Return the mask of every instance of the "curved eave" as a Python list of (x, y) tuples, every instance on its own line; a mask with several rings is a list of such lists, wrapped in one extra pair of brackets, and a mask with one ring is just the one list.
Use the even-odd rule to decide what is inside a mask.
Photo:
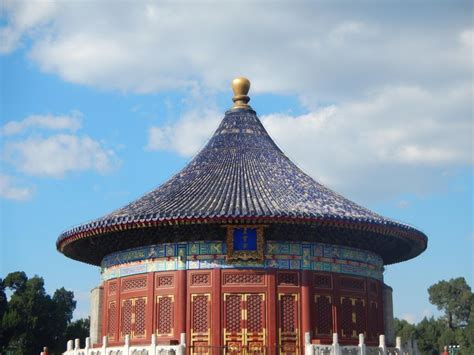
[[(154, 229), (169, 226), (177, 226), (243, 224), (291, 225), (294, 229), (300, 227), (332, 228), (353, 233), (354, 237), (349, 241), (352, 247), (358, 247), (362, 249), (373, 247), (366, 241), (362, 241), (361, 236), (369, 232), (372, 239), (374, 234), (385, 243), (390, 242), (393, 246), (379, 250), (374, 246), (372, 250), (380, 254), (385, 264), (391, 264), (411, 259), (422, 253), (427, 247), (427, 238), (425, 234), (409, 226), (394, 222), (378, 223), (353, 219), (342, 219), (322, 217), (291, 217), (287, 216), (255, 217), (243, 216), (241, 217), (218, 217), (157, 219), (147, 218), (133, 220), (125, 222), (117, 221), (103, 221), (87, 224), (63, 233), (58, 239), (56, 244), (59, 251), (69, 257), (77, 260), (95, 265), (100, 265), (101, 260), (108, 252), (100, 252), (90, 253), (86, 252), (78, 253), (77, 249), (85, 249), (97, 248), (101, 243), (101, 239), (108, 235), (120, 234), (120, 248), (108, 250), (118, 251), (136, 246), (135, 245), (134, 237), (126, 234), (132, 232), (138, 232), (145, 234)], [(338, 244), (345, 245), (349, 242), (339, 240), (337, 234), (332, 238), (327, 238), (322, 241)], [(320, 241), (318, 237), (308, 236), (300, 240), (313, 241)], [(161, 242), (153, 236), (153, 242)], [(361, 245), (357, 245), (361, 239)]]

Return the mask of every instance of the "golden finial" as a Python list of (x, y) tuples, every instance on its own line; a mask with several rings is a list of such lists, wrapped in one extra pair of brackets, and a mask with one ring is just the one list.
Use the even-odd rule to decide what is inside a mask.
[(247, 78), (243, 77), (238, 77), (232, 80), (232, 88), (234, 95), (232, 99), (234, 103), (232, 109), (240, 108), (244, 108), (251, 109), (250, 105), (247, 104), (250, 100), (249, 96), (247, 96), (250, 88), (250, 82)]

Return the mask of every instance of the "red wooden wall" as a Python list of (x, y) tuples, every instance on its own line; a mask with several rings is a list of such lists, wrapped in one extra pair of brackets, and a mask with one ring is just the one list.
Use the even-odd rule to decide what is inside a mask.
[(311, 341), (318, 343), (331, 343), (333, 332), (338, 332), (341, 344), (357, 344), (359, 333), (364, 333), (369, 346), (377, 343), (378, 335), (383, 333), (382, 281), (346, 275), (323, 272), (280, 270), (209, 269), (165, 272), (155, 272), (114, 279), (104, 282), (103, 335), (108, 335), (110, 344), (123, 344), (125, 335), (129, 334), (133, 343), (149, 343), (152, 332), (157, 335), (158, 343), (167, 344), (178, 344), (182, 333), (186, 333), (186, 342), (190, 353), (207, 353), (210, 349), (225, 346), (238, 354), (243, 347), (250, 350), (267, 349), (267, 353), (301, 354), (304, 341), (304, 332), (311, 331)]

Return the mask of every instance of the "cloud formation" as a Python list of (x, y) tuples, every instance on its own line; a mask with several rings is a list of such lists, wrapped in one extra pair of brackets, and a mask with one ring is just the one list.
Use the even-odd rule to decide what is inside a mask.
[(244, 74), (253, 79), (255, 91), (263, 92), (308, 95), (316, 102), (334, 101), (365, 94), (373, 88), (386, 84), (397, 85), (443, 86), (466, 79), (466, 72), (473, 73), (471, 60), (472, 28), (469, 2), (432, 3), (390, 3), (377, 5), (300, 2), (297, 7), (292, 3), (275, 3), (270, 8), (266, 2), (248, 3), (139, 2), (125, 1), (118, 3), (109, 1), (93, 2), (8, 1), (6, 8), (6, 24), (1, 31), (4, 54), (13, 51), (22, 40), (29, 39), (33, 42), (28, 56), (45, 71), (56, 74), (67, 81), (113, 90), (147, 92), (179, 88), (189, 89), (197, 82), (209, 88), (224, 89), (233, 75)]
[[(79, 118), (83, 115), (79, 112), (74, 112), (70, 115), (32, 115), (18, 121), (11, 121), (5, 124), (0, 130), (7, 139), (3, 145), (3, 159), (21, 173), (32, 176), (43, 176), (59, 178), (70, 172), (93, 171), (104, 173), (112, 171), (119, 163), (114, 151), (105, 147), (103, 143), (83, 134), (74, 133), (82, 127)], [(11, 179), (4, 180), (5, 187), (11, 187)], [(64, 131), (72, 131), (74, 134), (64, 133)], [(61, 131), (52, 135), (51, 131)], [(15, 192), (20, 195), (21, 190)], [(22, 133), (28, 133), (25, 137)]]
[[(260, 118), (270, 134), (288, 156), (312, 176), (321, 182), (337, 190), (361, 199), (376, 199), (380, 196), (390, 197), (401, 192), (422, 193), (439, 184), (444, 178), (444, 171), (472, 164), (471, 112), (467, 104), (470, 100), (470, 87), (449, 91), (430, 92), (418, 87), (401, 86), (384, 88), (366, 99), (348, 102), (313, 110), (306, 114), (295, 116), (287, 114), (264, 115)], [(214, 112), (193, 111), (186, 114), (174, 124), (150, 129), (149, 148), (172, 151), (185, 156), (193, 156), (212, 134), (222, 116)]]
[(52, 115), (31, 115), (20, 121), (10, 121), (3, 126), (0, 131), (3, 135), (7, 136), (19, 134), (31, 129), (65, 130), (75, 132), (81, 127), (81, 123), (80, 119), (82, 115), (80, 112), (74, 111), (69, 115), (56, 116)]
[(21, 141), (7, 143), (5, 151), (6, 151), (7, 160), (12, 164), (20, 171), (29, 175), (39, 176), (62, 177), (68, 172), (92, 170), (101, 173), (106, 173), (112, 170), (115, 166), (115, 157), (113, 151), (104, 149), (100, 143), (87, 136), (77, 136), (65, 134), (58, 134), (46, 138), (40, 137), (30, 137)]
[[(270, 133), (293, 160), (321, 182), (352, 196), (388, 196), (401, 192), (423, 192), (439, 185), (453, 169), (472, 165), (472, 103), (473, 47), (472, 4), (468, 1), (369, 4), (347, 4), (300, 2), (297, 7), (292, 3), (274, 3), (270, 8), (266, 2), (247, 3), (137, 2), (23, 2), (8, 1), (4, 9), (5, 25), (0, 32), (3, 53), (9, 53), (28, 42), (27, 57), (45, 72), (57, 75), (66, 81), (102, 89), (141, 93), (179, 89), (188, 95), (198, 87), (210, 92), (224, 90), (233, 76), (245, 75), (252, 79), (252, 92), (297, 96), (307, 113), (297, 116), (278, 112), (261, 117)], [(192, 156), (209, 136), (221, 116), (214, 109), (192, 108), (176, 122), (149, 128), (147, 149), (172, 151), (184, 156)], [(91, 154), (97, 147), (83, 138), (60, 136), (38, 142), (32, 138), (24, 143), (39, 144), (43, 151), (55, 151), (55, 147), (66, 147), (72, 156), (83, 149), (96, 158), (81, 162), (82, 169), (106, 170), (107, 152)], [(58, 176), (72, 169), (64, 158), (63, 170), (51, 164), (41, 169), (24, 165), (31, 150), (12, 145), (20, 161), (16, 166), (25, 172)]]
[(176, 122), (170, 125), (166, 125), (162, 127), (158, 126), (153, 126), (149, 128), (148, 135), (148, 143), (146, 149), (153, 151), (168, 151), (175, 152), (182, 156), (192, 156), (202, 147), (205, 141), (209, 139), (212, 131), (216, 129), (222, 116), (221, 113), (214, 109), (205, 109), (201, 110), (192, 110), (188, 111)]
[(0, 173), (0, 197), (11, 200), (18, 201), (25, 201), (31, 198), (35, 188), (29, 187), (21, 187), (17, 185), (12, 177), (8, 175)]

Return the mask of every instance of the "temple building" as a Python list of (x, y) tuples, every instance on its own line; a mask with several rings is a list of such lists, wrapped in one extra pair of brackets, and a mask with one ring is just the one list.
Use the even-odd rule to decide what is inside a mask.
[(357, 345), (362, 334), (367, 345), (379, 345), (379, 335), (384, 334), (388, 344), (394, 342), (393, 328), (392, 289), (384, 283), (384, 266), (414, 258), (427, 248), (427, 236), (415, 228), (386, 218), (356, 204), (315, 181), (288, 158), (273, 141), (248, 102), (249, 81), (242, 77), (233, 80), (234, 103), (205, 147), (179, 172), (159, 187), (125, 206), (101, 218), (64, 232), (57, 241), (57, 249), (67, 257), (101, 267), (101, 284), (92, 291), (91, 347), (113, 346), (149, 344), (180, 345), (187, 354), (257, 353), (266, 354), (304, 354), (307, 344), (331, 344), (335, 332), (341, 345)]

